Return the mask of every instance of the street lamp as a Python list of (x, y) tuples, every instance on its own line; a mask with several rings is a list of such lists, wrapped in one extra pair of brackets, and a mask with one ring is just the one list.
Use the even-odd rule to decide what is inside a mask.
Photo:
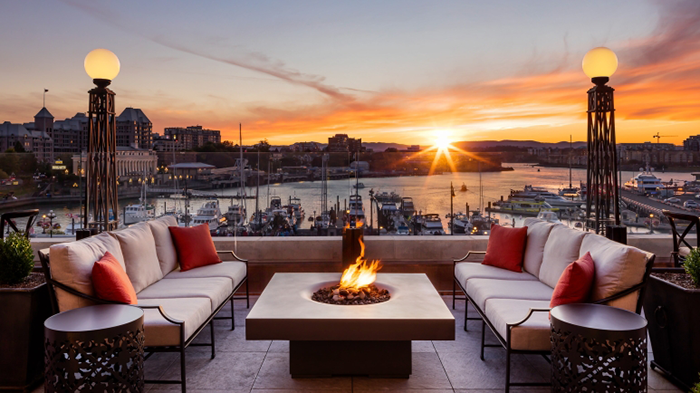
[(586, 217), (587, 226), (594, 229), (596, 233), (606, 232), (606, 223), (619, 226), (620, 222), (617, 171), (617, 158), (615, 132), (613, 88), (605, 84), (616, 70), (618, 65), (618, 59), (613, 51), (604, 47), (599, 47), (591, 50), (583, 57), (582, 67), (585, 74), (590, 77), (595, 86), (588, 90), (588, 128), (587, 143), (588, 153)]
[[(95, 49), (86, 56), (84, 62), (85, 71), (92, 79), (96, 87), (89, 91), (88, 147), (87, 172), (86, 180), (87, 186), (85, 191), (86, 209), (84, 217), (84, 228), (94, 227), (98, 232), (116, 229), (118, 225), (118, 205), (116, 181), (116, 132), (114, 92), (107, 88), (120, 71), (120, 62), (116, 55), (107, 49)], [(88, 222), (89, 216), (93, 216), (93, 222)], [(110, 221), (110, 211), (115, 213)]]
[(52, 239), (53, 235), (53, 220), (56, 216), (56, 215), (53, 210), (50, 210), (46, 217), (49, 218), (50, 222), (50, 236)]

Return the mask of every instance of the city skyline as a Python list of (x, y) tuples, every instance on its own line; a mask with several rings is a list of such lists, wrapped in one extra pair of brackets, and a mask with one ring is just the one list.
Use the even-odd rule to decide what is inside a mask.
[[(199, 124), (222, 131), (222, 139), (237, 140), (238, 123), (243, 123), (245, 145), (267, 138), (271, 144), (287, 144), (299, 141), (324, 141), (330, 134), (345, 133), (364, 141), (430, 145), (439, 131), (455, 141), (514, 139), (553, 142), (586, 139), (585, 112), (587, 89), (592, 85), (579, 66), (585, 51), (597, 46), (608, 46), (618, 54), (620, 67), (609, 83), (615, 88), (618, 142), (650, 142), (658, 131), (666, 142), (679, 144), (690, 135), (700, 134), (700, 3), (692, 1), (632, 1), (565, 3), (550, 1), (469, 3), (448, 1), (436, 6), (426, 2), (368, 3), (263, 2), (251, 4), (165, 2), (124, 2), (117, 6), (110, 3), (70, 0), (48, 3), (13, 2), (0, 5), (0, 30), (6, 38), (0, 45), (5, 60), (0, 68), (12, 80), (4, 79), (0, 107), (0, 121), (25, 122), (39, 110), (44, 88), (49, 89), (46, 105), (58, 120), (87, 110), (87, 91), (91, 84), (81, 65), (84, 57), (92, 48), (105, 47), (117, 53), (123, 68), (113, 83), (118, 113), (127, 107), (142, 108), (153, 122), (153, 131), (162, 134), (164, 128)], [(55, 22), (73, 20), (57, 29)]]

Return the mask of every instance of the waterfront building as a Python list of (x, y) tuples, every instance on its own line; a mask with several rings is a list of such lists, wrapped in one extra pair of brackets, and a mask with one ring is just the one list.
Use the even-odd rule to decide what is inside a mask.
[(183, 151), (180, 141), (174, 139), (170, 136), (163, 135), (163, 136), (157, 133), (153, 133), (153, 150), (160, 152), (166, 152)]
[(361, 138), (351, 138), (346, 134), (337, 134), (334, 136), (328, 138), (328, 145), (327, 152), (353, 152), (362, 151), (362, 142)]
[(405, 150), (408, 152), (420, 152), (420, 145), (411, 145)]
[[(157, 171), (158, 158), (155, 152), (149, 149), (140, 149), (132, 147), (117, 146), (116, 154), (117, 176), (121, 178), (128, 177), (141, 177), (145, 175), (150, 176), (154, 175)], [(79, 174), (81, 170), (86, 168), (86, 153), (72, 156), (73, 165), (72, 168), (75, 175)]]
[(27, 129), (23, 124), (14, 124), (7, 121), (0, 125), (0, 152), (3, 152), (10, 148), (13, 148), (18, 141), (26, 152), (33, 152), (37, 160), (43, 162), (53, 162), (53, 141), (49, 134), (45, 131), (31, 130)]
[(53, 122), (51, 134), (54, 141), (54, 149), (55, 153), (76, 153), (86, 149), (87, 145), (88, 125), (88, 116), (84, 113), (77, 113), (73, 117)]
[(151, 149), (153, 144), (152, 131), (152, 123), (141, 109), (128, 107), (116, 118), (116, 130), (117, 146), (126, 147), (132, 147), (142, 149)]
[(700, 151), (700, 135), (696, 135), (694, 136), (690, 136), (686, 139), (684, 140), (683, 145), (684, 150), (693, 151)]
[(185, 127), (172, 127), (164, 129), (164, 136), (180, 142), (175, 146), (182, 150), (191, 150), (201, 146), (209, 142), (217, 144), (221, 142), (221, 136), (219, 130), (204, 129), (201, 125)]

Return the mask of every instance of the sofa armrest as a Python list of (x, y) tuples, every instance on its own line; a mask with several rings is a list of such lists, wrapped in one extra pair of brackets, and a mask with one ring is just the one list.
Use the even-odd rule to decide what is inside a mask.
[(124, 303), (102, 299), (89, 295), (88, 295), (73, 288), (57, 281), (52, 278), (47, 279), (47, 283), (63, 290), (73, 295), (89, 300), (98, 304), (124, 304)]
[(468, 258), (472, 255), (485, 255), (486, 253), (486, 251), (468, 251), (466, 255), (463, 257), (462, 258), (453, 260), (454, 263), (466, 261), (465, 260)]
[(236, 253), (232, 250), (223, 250), (221, 251), (217, 251), (218, 254), (231, 254), (235, 259), (235, 260), (247, 263), (248, 261), (248, 260), (241, 258), (235, 254)]
[(168, 315), (165, 311), (162, 306), (159, 305), (157, 306), (133, 305), (136, 307), (143, 309), (157, 309), (164, 319), (168, 320), (167, 321), (181, 326), (184, 325), (184, 321), (179, 320), (172, 317)]
[(524, 318), (519, 321), (511, 323), (506, 323), (507, 329), (509, 330), (514, 327), (518, 326), (524, 323), (536, 312), (550, 312), (551, 308), (530, 308), (528, 313)]

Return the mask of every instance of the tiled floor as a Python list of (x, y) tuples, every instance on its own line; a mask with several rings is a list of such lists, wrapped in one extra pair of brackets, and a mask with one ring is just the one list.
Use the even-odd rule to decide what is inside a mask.
[[(500, 348), (486, 348), (486, 361), (479, 360), (479, 350), (481, 322), (475, 321), (469, 323), (470, 332), (463, 332), (464, 302), (459, 302), (457, 309), (453, 311), (456, 318), (456, 341), (413, 342), (413, 373), (409, 379), (374, 379), (358, 377), (345, 377), (310, 379), (292, 379), (289, 374), (288, 351), (290, 346), (284, 341), (245, 341), (244, 324), (248, 310), (242, 307), (236, 309), (236, 329), (231, 332), (229, 321), (216, 320), (216, 358), (211, 360), (209, 347), (189, 347), (186, 358), (189, 392), (353, 392), (443, 392), (478, 393), (503, 391), (505, 363), (505, 351)], [(549, 379), (550, 365), (538, 355), (514, 355), (512, 361), (512, 379), (516, 381), (540, 382)], [(157, 353), (146, 362), (146, 379), (179, 379), (179, 354)], [(649, 370), (649, 392), (681, 392), (656, 372)], [(147, 385), (147, 391), (168, 390), (179, 390), (179, 385)], [(550, 388), (515, 389), (511, 392), (548, 392)], [(205, 329), (198, 341), (209, 341), (209, 329)], [(239, 300), (235, 306), (245, 306)], [(331, 355), (328, 361), (334, 361)]]

